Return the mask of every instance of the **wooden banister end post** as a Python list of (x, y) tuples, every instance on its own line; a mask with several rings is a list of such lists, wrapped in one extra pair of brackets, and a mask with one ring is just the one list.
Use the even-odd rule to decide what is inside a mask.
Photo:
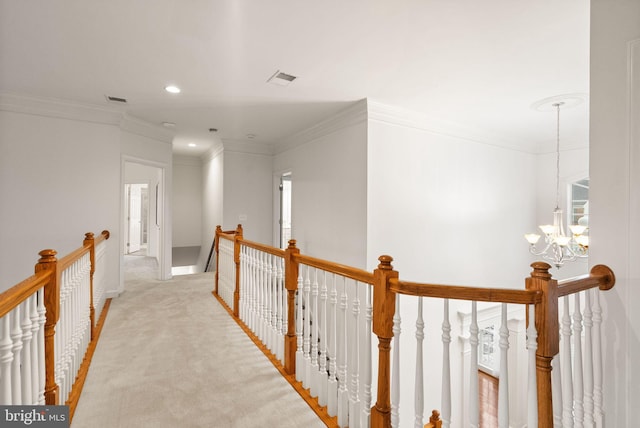
[(47, 270), (51, 271), (50, 279), (44, 287), (44, 303), (46, 310), (46, 316), (44, 337), (45, 353), (45, 403), (48, 405), (55, 405), (59, 404), (59, 388), (55, 381), (55, 327), (59, 318), (60, 299), (59, 274), (57, 270), (58, 265), (56, 256), (57, 252), (51, 249), (47, 249), (39, 252), (40, 258), (35, 267), (35, 272), (38, 272)]
[(292, 239), (288, 241), (288, 246), (285, 252), (284, 268), (285, 270), (285, 287), (287, 291), (287, 332), (285, 337), (284, 368), (285, 372), (289, 375), (294, 375), (296, 371), (296, 358), (295, 360), (296, 346), (295, 317), (295, 298), (297, 287), (297, 282), (299, 271), (299, 263), (294, 257), (301, 252), (296, 246), (296, 240)]
[(240, 275), (241, 270), (240, 267), (241, 259), (240, 261), (241, 246), (241, 242), (243, 238), (243, 232), (242, 225), (238, 224), (235, 234), (234, 239), (234, 251), (235, 273), (235, 287), (234, 291), (233, 312), (234, 315), (237, 319), (239, 316), (239, 310), (240, 288), (240, 284), (241, 280)]
[(105, 240), (108, 240), (110, 238), (110, 234), (109, 230), (103, 230), (101, 233), (101, 235), (103, 235)]
[(542, 299), (535, 307), (535, 325), (538, 336), (538, 343), (536, 353), (537, 390), (538, 406), (538, 416), (539, 426), (553, 426), (552, 386), (551, 375), (553, 358), (559, 351), (558, 289), (558, 282), (554, 280), (549, 272), (551, 266), (547, 263), (538, 261), (531, 264), (532, 270), (530, 277), (526, 279), (526, 290), (542, 291)]
[(442, 426), (442, 422), (440, 418), (440, 414), (437, 410), (433, 410), (428, 423), (424, 425), (424, 428), (441, 428)]
[(222, 229), (221, 225), (217, 225), (215, 230), (214, 239), (215, 262), (216, 264), (215, 271), (214, 284), (214, 288), (213, 293), (218, 296), (219, 268), (219, 237), (222, 233)]
[(92, 341), (95, 337), (95, 322), (96, 324), (95, 315), (95, 310), (93, 298), (94, 294), (94, 276), (96, 268), (95, 255), (95, 241), (94, 234), (90, 232), (85, 233), (85, 238), (83, 242), (83, 245), (90, 248), (90, 292), (89, 296), (90, 302), (89, 301), (90, 313), (90, 336)]
[(615, 284), (616, 280), (614, 272), (609, 267), (605, 265), (600, 264), (594, 266), (590, 271), (591, 276), (601, 277), (599, 289), (603, 291), (609, 290), (613, 288)]
[(398, 272), (394, 271), (391, 263), (393, 258), (387, 255), (379, 256), (379, 266), (374, 272), (372, 330), (378, 337), (378, 344), (379, 356), (377, 399), (375, 404), (371, 409), (371, 428), (386, 428), (391, 427), (391, 395), (390, 360), (391, 340), (393, 336), (393, 319), (395, 312), (395, 293), (390, 291), (389, 280), (393, 278), (398, 278)]

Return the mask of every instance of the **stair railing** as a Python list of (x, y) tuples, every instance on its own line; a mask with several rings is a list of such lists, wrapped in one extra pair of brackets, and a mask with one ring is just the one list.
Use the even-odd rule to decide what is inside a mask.
[(40, 252), (40, 258), (35, 267), (35, 274), (0, 294), (0, 402), (4, 405), (53, 405), (66, 404), (70, 406), (70, 418), (75, 409), (97, 339), (108, 305), (105, 295), (106, 284), (104, 279), (106, 244), (110, 232), (104, 231), (96, 238), (93, 233), (86, 233), (82, 246), (61, 259), (57, 259), (55, 250), (48, 249)]
[[(380, 256), (378, 268), (370, 272), (300, 254), (294, 240), (283, 250), (244, 240), (241, 225), (235, 231), (223, 232), (219, 226), (216, 232), (217, 271), (214, 293), (219, 295), (231, 313), (255, 335), (292, 383), (320, 415), (326, 414), (332, 426), (367, 427), (400, 427), (398, 418), (399, 364), (410, 359), (400, 356), (400, 297), (417, 300), (414, 417), (414, 427), (422, 427), (424, 420), (425, 369), (422, 362), (424, 334), (423, 303), (440, 298), (442, 308), (441, 343), (442, 354), (440, 419), (436, 423), (446, 428), (452, 423), (452, 406), (450, 301), (467, 301), (471, 306), (471, 322), (467, 332), (472, 349), (468, 373), (468, 420), (454, 423), (479, 427), (477, 302), (492, 302), (500, 305), (499, 351), (500, 355), (498, 427), (509, 427), (509, 395), (526, 398), (526, 422), (528, 426), (551, 427), (566, 418), (565, 426), (573, 426), (570, 417), (578, 423), (602, 420), (602, 387), (600, 333), (602, 316), (596, 289), (609, 290), (615, 282), (613, 272), (604, 265), (595, 266), (590, 274), (559, 282), (552, 278), (547, 263), (536, 261), (523, 289), (487, 288), (419, 283), (400, 280), (389, 256)], [(521, 305), (527, 325), (526, 340), (513, 338), (522, 349), (517, 355), (528, 355), (528, 362), (523, 363), (528, 381), (509, 385), (510, 334), (507, 306)], [(563, 346), (573, 344), (565, 353), (560, 350), (560, 314), (567, 318), (568, 311), (559, 311), (558, 298), (573, 301), (576, 308), (563, 330), (573, 331), (573, 340), (563, 337)], [(377, 337), (377, 355), (371, 354), (374, 333)], [(557, 361), (572, 357), (572, 366)], [(581, 300), (587, 301), (585, 313), (580, 310)], [(372, 407), (372, 395), (377, 396)]]

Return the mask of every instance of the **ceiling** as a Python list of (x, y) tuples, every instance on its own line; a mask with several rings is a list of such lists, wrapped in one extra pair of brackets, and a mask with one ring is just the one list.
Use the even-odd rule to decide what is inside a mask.
[[(542, 153), (555, 151), (555, 114), (531, 108), (535, 101), (564, 94), (576, 94), (586, 102), (561, 112), (561, 136), (563, 149), (588, 146), (589, 30), (589, 2), (585, 0), (541, 0), (524, 2), (509, 0), (361, 0), (312, 2), (296, 0), (251, 1), (247, 0), (0, 0), (0, 92), (109, 106), (106, 95), (128, 99), (124, 109), (130, 115), (161, 126), (162, 122), (175, 122), (174, 153), (199, 156), (218, 140), (273, 145), (364, 98), (494, 136), (500, 144), (527, 152)], [(266, 82), (278, 70), (298, 77), (286, 88)], [(164, 92), (168, 83), (181, 87), (179, 95)]]

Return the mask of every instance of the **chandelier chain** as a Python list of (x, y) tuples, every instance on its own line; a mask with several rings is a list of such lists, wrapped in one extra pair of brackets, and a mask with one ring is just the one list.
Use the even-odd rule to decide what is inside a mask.
[(557, 117), (556, 142), (556, 209), (559, 209), (560, 193), (560, 106), (565, 103), (560, 102), (553, 105), (556, 107)]

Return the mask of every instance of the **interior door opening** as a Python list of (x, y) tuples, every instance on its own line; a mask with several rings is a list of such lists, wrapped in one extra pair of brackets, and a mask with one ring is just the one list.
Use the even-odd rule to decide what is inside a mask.
[(291, 238), (292, 219), (291, 216), (292, 192), (292, 180), (291, 173), (289, 172), (281, 176), (279, 188), (280, 192), (280, 217), (279, 221), (280, 231), (280, 248), (284, 249), (288, 246), (288, 242)]
[(124, 254), (146, 256), (148, 252), (149, 214), (149, 199), (148, 184), (144, 183), (138, 183), (134, 184), (125, 184), (125, 229), (126, 237), (125, 241)]

